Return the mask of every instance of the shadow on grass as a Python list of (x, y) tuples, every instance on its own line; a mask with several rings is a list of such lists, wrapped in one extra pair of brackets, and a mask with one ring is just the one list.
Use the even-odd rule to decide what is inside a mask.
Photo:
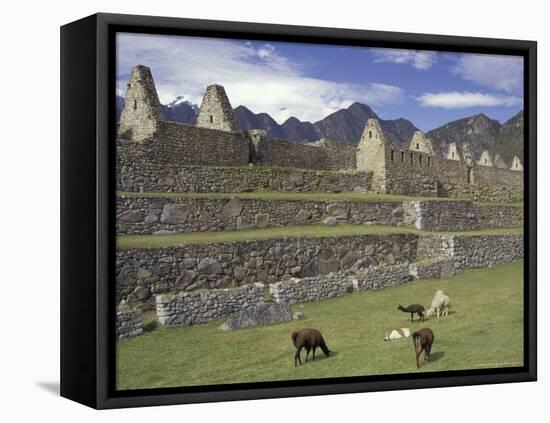
[(441, 351), (437, 351), (439, 352), (435, 352), (430, 355), (430, 360), (428, 361), (433, 362), (437, 361), (442, 358), (443, 358), (445, 353)]
[(154, 320), (149, 322), (143, 326), (143, 331), (146, 332), (151, 332), (156, 330), (157, 328), (158, 330), (159, 325), (158, 321)]

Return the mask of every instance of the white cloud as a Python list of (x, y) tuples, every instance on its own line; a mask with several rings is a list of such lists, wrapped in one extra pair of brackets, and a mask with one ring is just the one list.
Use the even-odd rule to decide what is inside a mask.
[(475, 107), (493, 107), (502, 106), (507, 107), (518, 106), (522, 104), (522, 98), (511, 96), (500, 96), (477, 92), (444, 92), (440, 93), (426, 93), (417, 98), (422, 107), (435, 107), (447, 109), (455, 109)]
[(494, 89), (500, 91), (519, 94), (523, 92), (523, 58), (514, 56), (487, 55), (473, 54), (462, 54), (458, 56), (456, 64), (452, 69), (452, 73), (476, 84)]
[(161, 102), (166, 104), (180, 94), (190, 101), (200, 105), (206, 86), (214, 83), (223, 84), (233, 106), (244, 105), (255, 112), (267, 112), (280, 123), (292, 116), (305, 120), (314, 121), (358, 101), (374, 106), (379, 106), (400, 102), (404, 97), (404, 91), (398, 87), (373, 82), (362, 85), (324, 80), (307, 76), (305, 70), (282, 55), (273, 44), (244, 43), (218, 39), (135, 34), (118, 34), (117, 39), (117, 62), (118, 88), (124, 92), (129, 72), (133, 65), (142, 64), (151, 68)]
[(430, 51), (409, 50), (393, 49), (374, 49), (372, 52), (374, 56), (374, 63), (382, 63), (386, 62), (398, 64), (409, 64), (415, 68), (421, 70), (429, 69), (437, 60), (437, 56), (436, 52)]

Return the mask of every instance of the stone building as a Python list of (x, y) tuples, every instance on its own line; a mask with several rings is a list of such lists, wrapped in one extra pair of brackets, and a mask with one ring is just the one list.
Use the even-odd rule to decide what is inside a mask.
[(447, 153), (445, 157), (448, 160), (452, 160), (461, 161), (461, 158), (459, 153), (458, 152), (457, 148), (456, 143), (452, 142), (453, 143), (448, 144), (448, 148)]
[(493, 162), (489, 153), (487, 150), (484, 150), (480, 156), (480, 157), (477, 163), (478, 165), (483, 166), (491, 167), (493, 166)]
[[(449, 143), (445, 158), (435, 156), (432, 142), (420, 131), (415, 132), (408, 146), (393, 145), (377, 119), (368, 119), (358, 145), (329, 140), (307, 143), (296, 143), (269, 137), (265, 131), (257, 130), (240, 131), (236, 122), (231, 104), (223, 87), (215, 84), (207, 87), (195, 125), (169, 122), (164, 119), (151, 71), (147, 66), (137, 65), (132, 70), (117, 136), (117, 162), (118, 180), (128, 189), (162, 186), (163, 191), (177, 190), (174, 185), (190, 185), (178, 176), (188, 173), (184, 166), (247, 166), (255, 185), (265, 178), (253, 168), (268, 167), (339, 171), (335, 173), (320, 173), (316, 175), (319, 186), (332, 186), (334, 191), (342, 190), (336, 186), (344, 180), (348, 190), (354, 190), (393, 194), (468, 198), (489, 201), (515, 201), (523, 199), (523, 178), (516, 172), (524, 170), (520, 160), (515, 156), (511, 167), (506, 166), (501, 157), (495, 157), (495, 163), (487, 150), (476, 160), (468, 143)], [(276, 181), (272, 178), (261, 186), (273, 187), (286, 186), (296, 190), (304, 190), (301, 183), (295, 182), (304, 179), (293, 176), (296, 181)], [(201, 186), (208, 180), (194, 182), (194, 190), (209, 192), (211, 188)]]
[(520, 160), (516, 155), (514, 155), (512, 163), (510, 170), (515, 171), (523, 171), (523, 165)]
[(224, 87), (220, 85), (215, 84), (207, 87), (197, 118), (196, 126), (206, 128), (232, 132), (238, 131), (238, 127), (235, 120), (233, 109), (227, 96)]
[(372, 189), (377, 192), (386, 193), (386, 148), (389, 143), (385, 136), (378, 120), (369, 118), (357, 147), (356, 160), (356, 165), (358, 170), (371, 171), (373, 174), (372, 185)]
[(125, 101), (125, 105), (122, 111), (118, 131), (118, 138), (124, 138), (139, 142), (152, 138), (158, 129), (158, 123), (163, 119), (162, 114), (162, 109), (151, 72), (150, 68), (142, 65), (138, 65), (133, 67), (129, 81), (127, 85), (127, 91)]

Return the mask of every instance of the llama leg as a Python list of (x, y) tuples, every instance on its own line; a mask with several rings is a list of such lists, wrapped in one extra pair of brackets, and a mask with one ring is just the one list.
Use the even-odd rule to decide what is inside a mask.
[(419, 360), (420, 354), (421, 356), (421, 351), (417, 352), (416, 353), (416, 360), (417, 368), (420, 368)]
[(299, 363), (301, 366), (302, 364), (300, 356), (301, 351), (302, 347), (300, 346), (297, 350), (295, 354), (295, 367), (297, 367), (297, 363)]
[(413, 323), (413, 317), (414, 313), (411, 313), (411, 323)]
[(315, 356), (316, 348), (318, 347), (314, 346), (313, 349), (313, 353), (312, 357), (313, 361), (315, 360)]
[(306, 347), (306, 357), (305, 362), (309, 361), (308, 360), (308, 358), (310, 351), (310, 347), (308, 347), (310, 346)]

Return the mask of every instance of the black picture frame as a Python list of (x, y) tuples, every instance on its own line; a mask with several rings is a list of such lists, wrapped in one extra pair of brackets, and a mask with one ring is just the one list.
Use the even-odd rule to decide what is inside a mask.
[[(331, 394), (531, 381), (537, 378), (537, 347), (536, 206), (537, 70), (537, 44), (533, 41), (526, 41), (309, 27), (142, 16), (99, 13), (61, 27), (61, 395), (96, 409)], [(115, 68), (114, 36), (118, 31), (146, 33), (238, 38), (330, 44), (362, 45), (411, 49), (522, 55), (525, 60), (524, 90), (525, 102), (525, 237), (524, 367), (437, 372), (417, 374), (373, 376), (319, 380), (309, 380), (182, 388), (148, 389), (118, 392), (114, 390), (114, 303), (113, 286), (115, 237), (114, 232), (114, 140), (115, 133), (114, 112)]]

